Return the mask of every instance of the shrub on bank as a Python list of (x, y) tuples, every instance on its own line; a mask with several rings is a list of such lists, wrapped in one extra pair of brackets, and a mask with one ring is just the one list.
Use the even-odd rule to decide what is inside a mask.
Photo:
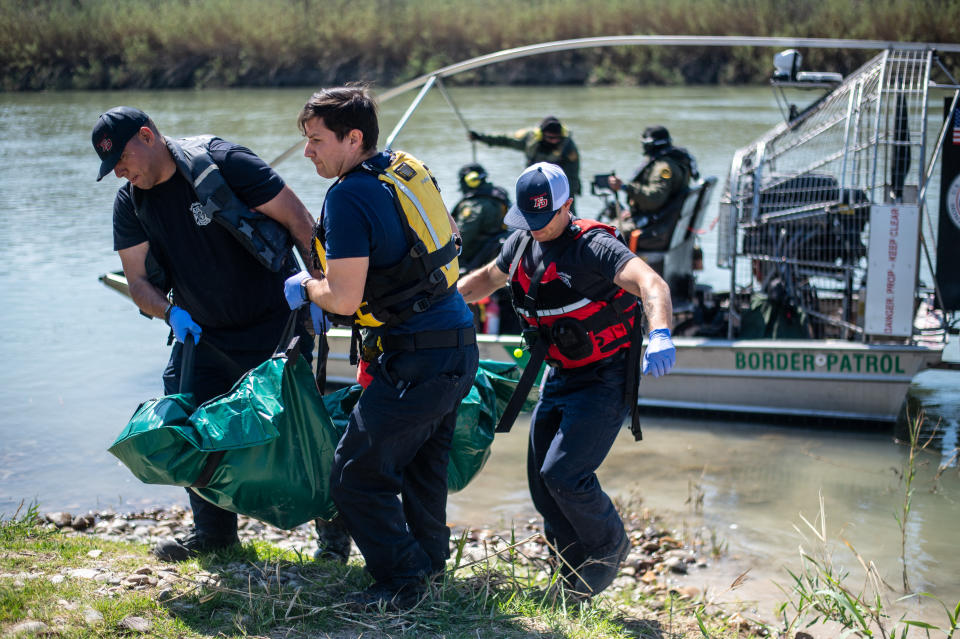
[[(176, 0), (160, 3), (137, 0), (0, 0), (0, 86), (5, 90), (165, 88), (243, 86), (312, 86), (364, 79), (387, 87), (450, 63), (506, 48), (553, 40), (604, 35), (657, 34), (825, 37), (945, 42), (956, 38), (952, 31), (960, 21), (960, 4), (946, 0), (894, 0), (835, 2), (776, 0), (678, 0), (669, 4), (654, 0), (534, 0), (520, 4), (512, 0), (489, 0), (481, 4), (465, 0)], [(620, 47), (563, 52), (484, 68), (457, 78), (461, 83), (534, 84), (628, 83), (632, 84), (739, 83), (764, 81), (770, 72), (770, 50)], [(808, 67), (848, 72), (862, 63), (870, 52), (815, 50), (806, 52)]]

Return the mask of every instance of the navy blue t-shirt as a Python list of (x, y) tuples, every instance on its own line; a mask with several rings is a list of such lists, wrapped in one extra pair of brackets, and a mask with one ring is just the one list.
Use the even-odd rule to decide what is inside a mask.
[[(399, 263), (409, 248), (391, 187), (372, 174), (362, 171), (353, 171), (329, 189), (325, 199), (321, 216), (325, 237), (325, 248), (328, 259), (368, 257), (370, 269), (388, 268)], [(422, 313), (417, 313), (401, 324), (390, 328), (390, 333), (407, 333), (473, 326), (472, 314), (460, 294), (454, 291)], [(388, 153), (382, 152), (367, 161), (372, 165), (385, 168), (391, 159)]]
[[(172, 282), (174, 303), (187, 310), (203, 330), (204, 338), (221, 347), (260, 349), (279, 338), (284, 319), (289, 312), (283, 293), (284, 280), (295, 268), (293, 259), (289, 260), (290, 268), (274, 273), (262, 265), (219, 223), (193, 213), (190, 206), (199, 202), (189, 182), (178, 171), (172, 178), (144, 191), (126, 183), (118, 191), (114, 205), (114, 250), (122, 250), (149, 240), (151, 250), (167, 270)], [(209, 151), (227, 183), (241, 201), (253, 209), (271, 200), (284, 188), (284, 182), (267, 164), (247, 148), (222, 140), (213, 140)], [(135, 212), (132, 199), (134, 190), (141, 202), (140, 215)]]
[[(564, 238), (542, 243), (531, 241), (531, 248), (525, 253), (523, 266), (526, 273), (532, 273), (542, 260), (544, 251), (564, 243), (569, 243), (563, 251), (564, 270), (569, 277), (568, 284), (584, 295), (608, 289), (616, 276), (628, 262), (636, 256), (618, 239), (603, 229), (594, 229), (586, 232), (578, 241), (570, 242)], [(526, 231), (517, 230), (507, 238), (496, 261), (498, 269), (508, 274), (522, 238)]]

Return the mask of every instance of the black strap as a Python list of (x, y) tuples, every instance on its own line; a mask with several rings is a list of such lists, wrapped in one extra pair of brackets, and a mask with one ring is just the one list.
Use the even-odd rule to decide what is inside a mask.
[(639, 386), (641, 378), (640, 371), (640, 356), (643, 341), (642, 314), (639, 302), (634, 312), (634, 321), (631, 338), (632, 340), (627, 359), (627, 370), (625, 380), (625, 400), (631, 411), (631, 425), (630, 429), (636, 441), (642, 441), (642, 431), (639, 419), (639, 408), (638, 404), (639, 394)]
[[(530, 356), (521, 376), (494, 432), (509, 432), (525, 402), (546, 357), (549, 346), (549, 339), (546, 331), (540, 330), (535, 343), (530, 346)], [(531, 276), (530, 286), (526, 294), (524, 302), (529, 302), (534, 321), (538, 323), (538, 318), (536, 314), (536, 294), (545, 271), (550, 262), (545, 255)], [(531, 235), (527, 233), (518, 248), (518, 259), (511, 265), (510, 278), (511, 282), (518, 265), (522, 259), (531, 239)]]
[(495, 433), (509, 432), (529, 394), (546, 356), (549, 344), (547, 340), (541, 337), (531, 348), (529, 359), (496, 427)]
[(217, 468), (224, 456), (226, 451), (216, 451), (208, 454), (203, 468), (201, 472), (191, 485), (191, 487), (198, 488), (203, 488), (207, 486)]
[(196, 344), (192, 336), (188, 333), (184, 342), (181, 353), (179, 393), (184, 394), (192, 392), (193, 388), (195, 353)]
[(330, 350), (326, 334), (318, 334), (316, 369), (315, 379), (317, 388), (321, 395), (325, 393), (327, 377), (327, 363)]
[(349, 352), (349, 362), (351, 366), (357, 366), (360, 360), (359, 352), (362, 342), (362, 338), (359, 327), (354, 323), (351, 327), (351, 338)]
[(509, 270), (507, 279), (508, 283), (513, 281), (513, 278), (517, 270), (520, 265), (527, 247), (532, 239), (531, 233), (525, 233), (522, 238), (515, 254), (514, 262), (512, 262)]
[(466, 345), (476, 344), (476, 333), (473, 327), (437, 331), (426, 331), (408, 334), (393, 334), (381, 336), (379, 342), (383, 351), (411, 351), (435, 348), (453, 348)]

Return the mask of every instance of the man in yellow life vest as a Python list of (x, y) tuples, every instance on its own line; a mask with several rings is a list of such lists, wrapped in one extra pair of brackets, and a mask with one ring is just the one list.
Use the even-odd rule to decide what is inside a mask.
[(315, 280), (306, 271), (288, 279), (283, 290), (292, 309), (308, 302), (322, 308), (338, 322), (364, 328), (363, 349), (369, 382), (356, 405), (335, 454), (331, 483), (332, 497), (375, 582), (370, 588), (347, 597), (354, 606), (412, 607), (426, 590), (426, 581), (444, 570), (449, 553), (449, 530), (446, 524), (447, 472), (450, 446), (460, 401), (469, 391), (477, 371), (478, 355), (472, 315), (455, 286), (458, 274), (456, 226), (445, 207), (434, 178), (423, 164), (408, 154), (376, 151), (379, 132), (376, 104), (364, 85), (322, 89), (308, 100), (297, 120), (307, 140), (304, 153), (321, 177), (337, 179), (328, 191), (316, 229), (315, 251), (324, 277)]

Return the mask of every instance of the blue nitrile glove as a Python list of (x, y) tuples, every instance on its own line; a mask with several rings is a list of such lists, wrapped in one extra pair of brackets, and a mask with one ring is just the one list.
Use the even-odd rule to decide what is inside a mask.
[(330, 327), (331, 323), (324, 310), (315, 303), (310, 303), (310, 312), (314, 330), (316, 335), (325, 334)]
[(284, 285), (284, 294), (287, 302), (291, 310), (298, 309), (308, 302), (304, 285), (305, 282), (312, 278), (310, 274), (305, 271), (301, 271), (286, 279)]
[(643, 360), (642, 369), (643, 375), (652, 374), (655, 378), (669, 373), (675, 363), (676, 355), (675, 348), (671, 340), (671, 334), (668, 328), (652, 330), (649, 334), (649, 340)]
[(202, 330), (200, 326), (194, 322), (189, 312), (178, 306), (172, 306), (169, 313), (168, 322), (173, 331), (176, 340), (180, 342), (184, 342), (187, 335), (193, 335), (195, 344), (198, 343)]

